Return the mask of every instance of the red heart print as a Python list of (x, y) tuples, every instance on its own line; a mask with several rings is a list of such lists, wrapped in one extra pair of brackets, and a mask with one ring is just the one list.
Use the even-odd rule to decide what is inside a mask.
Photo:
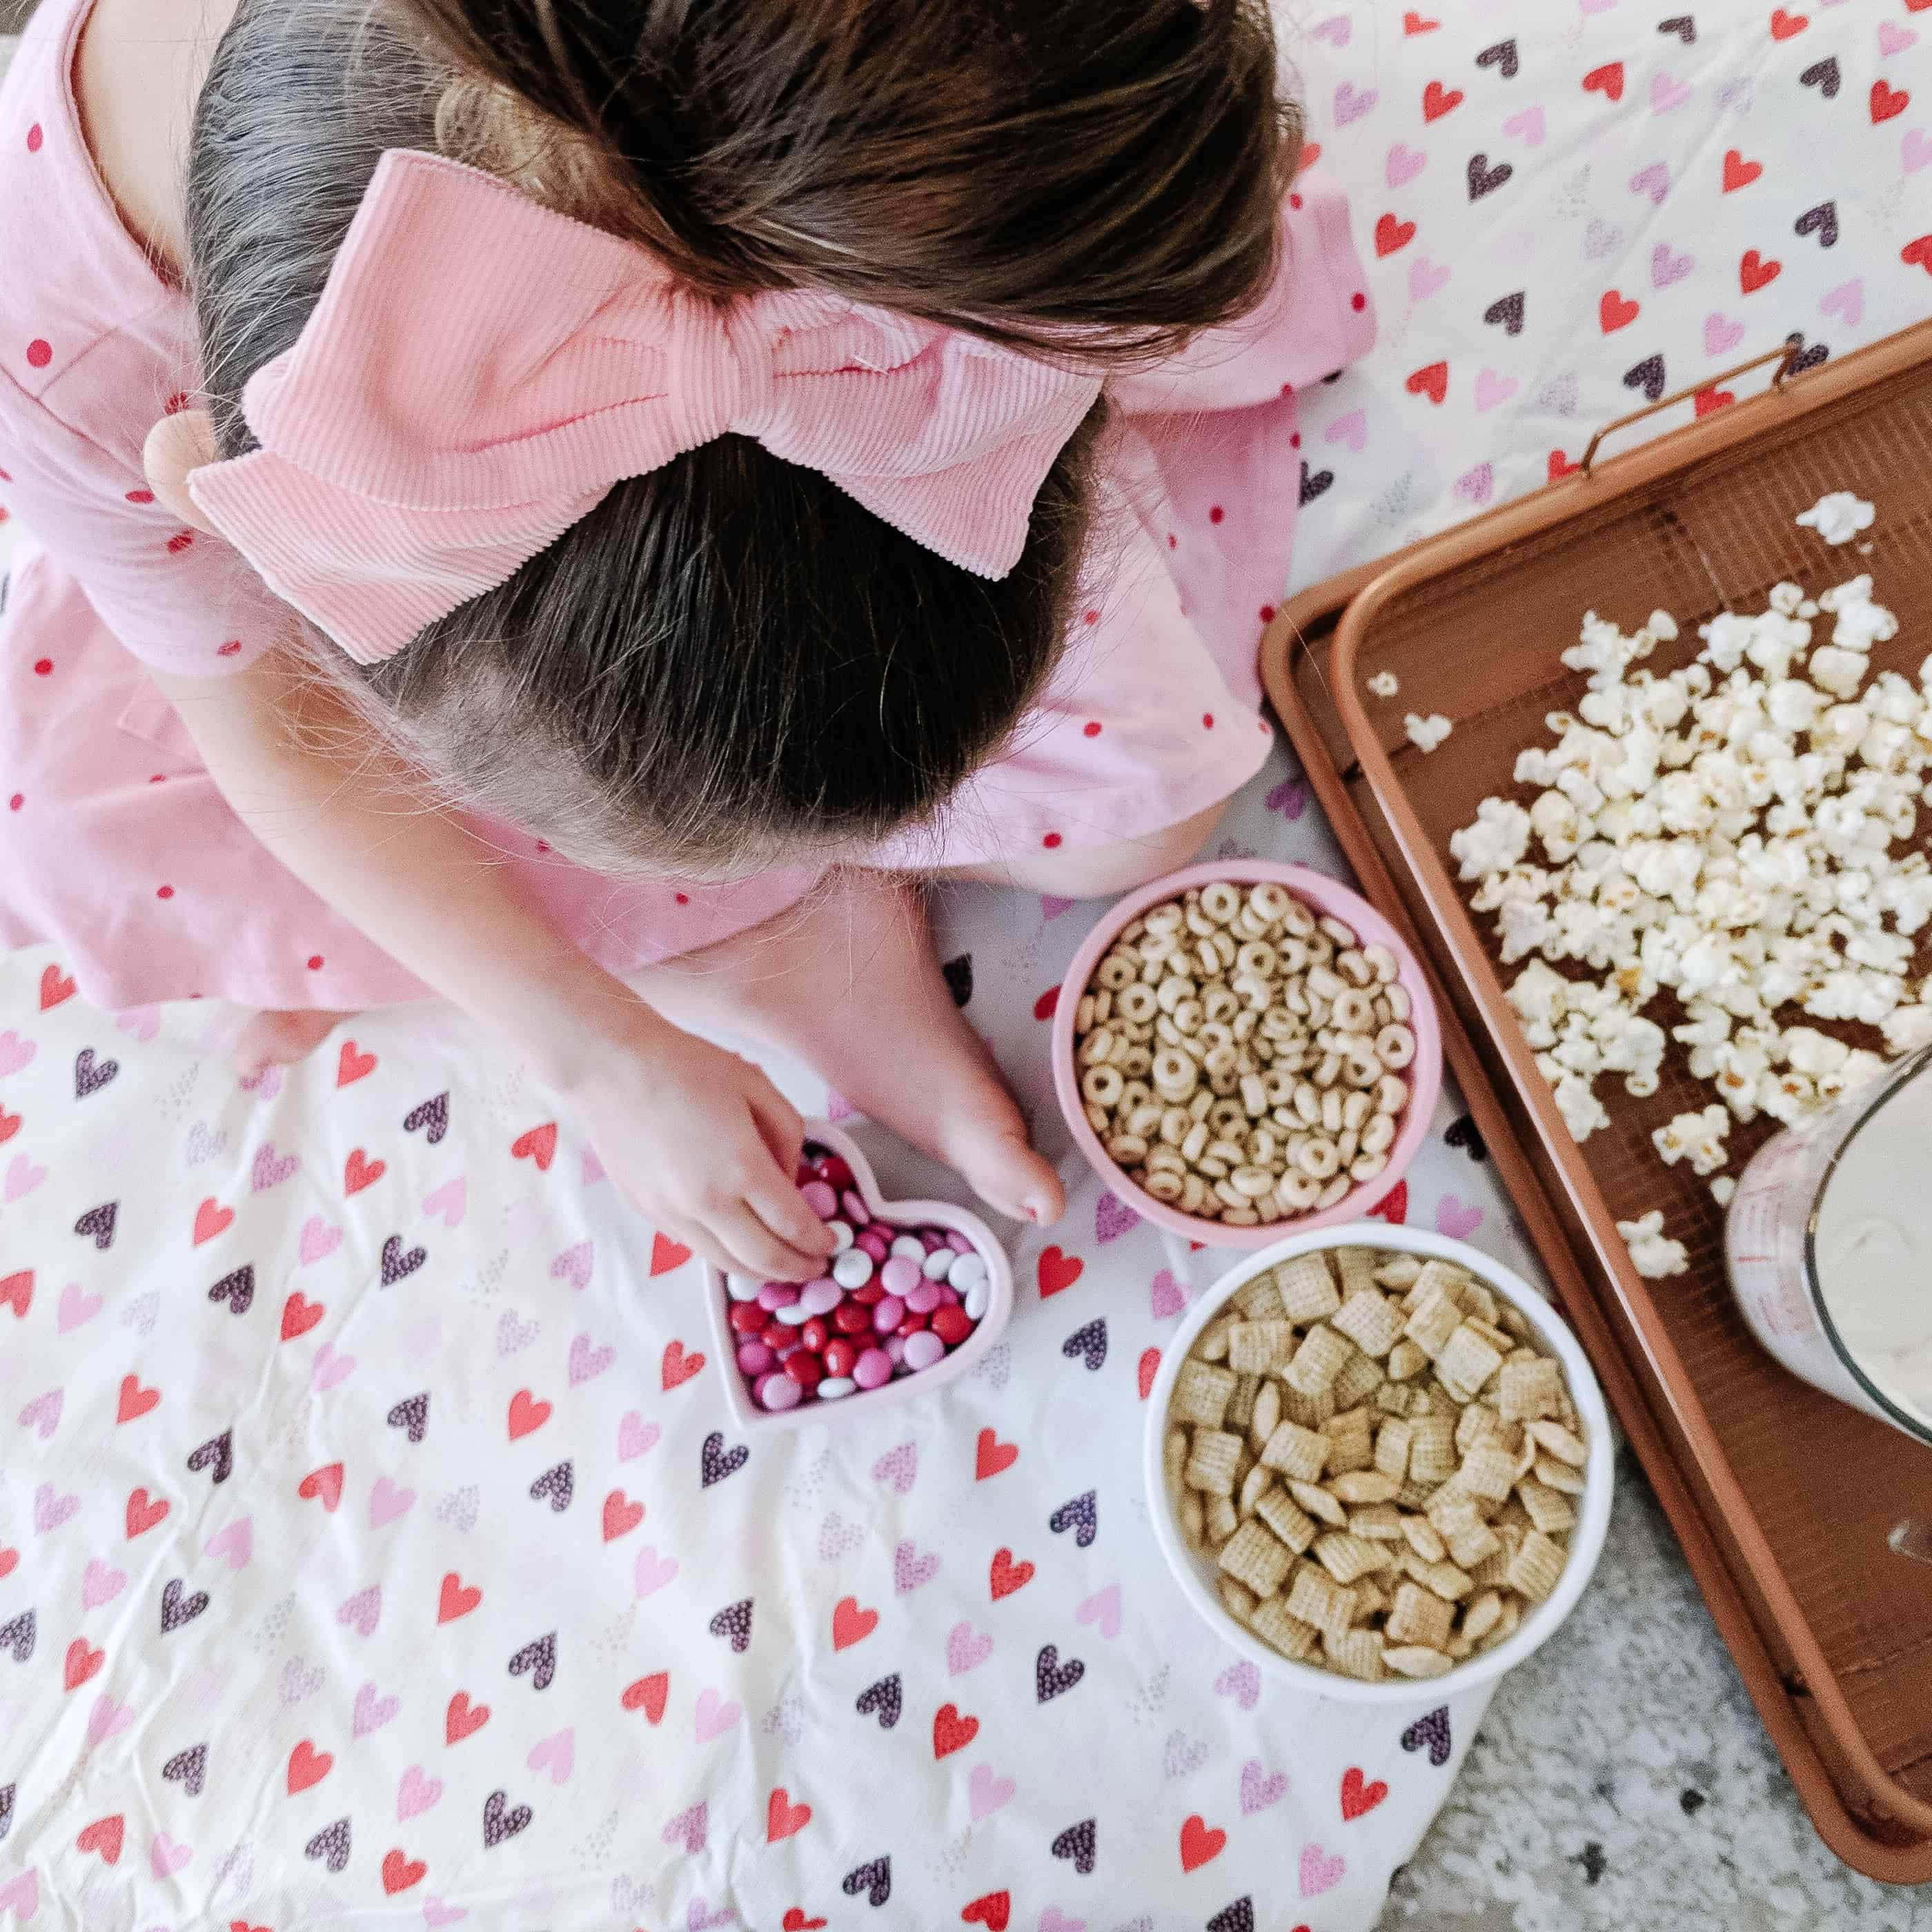
[(514, 1158), (532, 1160), (539, 1172), (548, 1172), (554, 1160), (558, 1132), (555, 1122), (547, 1122), (524, 1132), (512, 1142), (511, 1151)]
[(0, 1580), (2, 1580), (14, 1569), (18, 1562), (18, 1551), (10, 1546), (0, 1546)]
[(326, 1312), (326, 1304), (308, 1300), (299, 1291), (291, 1294), (285, 1302), (281, 1318), (280, 1334), (284, 1341), (293, 1340), (308, 1332), (322, 1320)]
[(1296, 170), (1297, 174), (1315, 166), (1318, 161), (1323, 151), (1322, 145), (1319, 141), (1310, 140), (1304, 143), (1297, 157)]
[(1425, 124), (1432, 122), (1450, 112), (1462, 102), (1465, 97), (1462, 89), (1445, 89), (1439, 82), (1432, 80), (1424, 88), (1422, 105), (1423, 116)]
[(317, 1750), (310, 1740), (304, 1737), (291, 1751), (286, 1774), (286, 1790), (292, 1797), (313, 1786), (328, 1774), (334, 1761), (332, 1754)]
[(1371, 1216), (1382, 1219), (1390, 1226), (1405, 1224), (1408, 1202), (1408, 1191), (1406, 1180), (1400, 1182), (1381, 1202), (1367, 1212)]
[(988, 1932), (1006, 1932), (1010, 1922), (1011, 1900), (1010, 1892), (1003, 1890), (982, 1895), (963, 1907), (960, 1916), (963, 1923), (983, 1926)]
[(1441, 24), (1438, 20), (1427, 19), (1414, 10), (1405, 12), (1402, 29), (1406, 36), (1416, 36), (1437, 30)]
[(1042, 1022), (1051, 1021), (1056, 1012), (1060, 989), (1059, 986), (1056, 986), (1049, 988), (1036, 999), (1033, 1008), (1034, 1016), (1036, 1021)]
[(213, 1196), (202, 1199), (196, 1212), (192, 1244), (197, 1246), (221, 1234), (232, 1223), (234, 1210), (222, 1207)]
[(1747, 296), (1768, 284), (1781, 272), (1782, 263), (1779, 260), (1763, 259), (1756, 249), (1747, 250), (1740, 262), (1739, 280), (1742, 292)]
[(813, 1812), (808, 1804), (791, 1803), (785, 1786), (775, 1787), (770, 1794), (767, 1811), (767, 1844), (776, 1844), (796, 1834), (809, 1822)]
[(1405, 387), (1412, 395), (1427, 395), (1433, 404), (1440, 405), (1446, 398), (1450, 366), (1446, 361), (1440, 361), (1415, 370), (1406, 378)]
[(1583, 91), (1600, 92), (1613, 103), (1621, 101), (1624, 86), (1624, 68), (1622, 62), (1612, 62), (1592, 70), (1584, 76), (1582, 82)]
[(1619, 291), (1613, 288), (1604, 292), (1599, 302), (1600, 328), (1606, 335), (1625, 327), (1636, 318), (1641, 305), (1635, 300), (1623, 298)]
[(824, 1917), (808, 1917), (802, 1907), (793, 1906), (788, 1909), (782, 1922), (782, 1932), (818, 1932), (829, 1923)]
[(1039, 1257), (1036, 1274), (1040, 1298), (1048, 1298), (1074, 1285), (1084, 1271), (1084, 1262), (1079, 1257), (1066, 1256), (1057, 1244), (1048, 1246)]
[(94, 1676), (105, 1661), (105, 1649), (92, 1648), (83, 1637), (76, 1637), (70, 1642), (65, 1654), (64, 1664), (64, 1680), (65, 1689), (70, 1692)]
[(1352, 1766), (1344, 1773), (1340, 1787), (1340, 1808), (1344, 1822), (1352, 1821), (1370, 1812), (1388, 1796), (1388, 1786), (1381, 1779), (1365, 1784), (1360, 1768)]
[(992, 1599), (997, 1601), (1024, 1586), (1034, 1576), (1035, 1567), (1030, 1561), (1015, 1562), (1010, 1548), (1002, 1547), (995, 1552), (990, 1564), (989, 1582)]
[(1142, 1352), (1138, 1363), (1137, 1377), (1139, 1399), (1144, 1401), (1148, 1398), (1160, 1364), (1160, 1352), (1157, 1348), (1150, 1347)]
[(1418, 229), (1414, 221), (1400, 221), (1391, 213), (1384, 213), (1378, 219), (1373, 234), (1376, 256), (1382, 258), (1399, 251), (1414, 238)]
[(984, 1427), (979, 1432), (976, 1450), (976, 1480), (985, 1480), (1012, 1466), (1019, 1456), (1018, 1444), (1000, 1443), (994, 1429)]
[(1202, 1816), (1194, 1814), (1186, 1819), (1180, 1834), (1180, 1857), (1184, 1873), (1190, 1873), (1216, 1857), (1226, 1846), (1228, 1834), (1221, 1828), (1209, 1828)]
[(142, 1388), (137, 1376), (130, 1373), (122, 1378), (117, 1406), (117, 1424), (124, 1424), (148, 1413), (161, 1400), (159, 1388)]
[(661, 1384), (664, 1392), (670, 1392), (702, 1372), (707, 1358), (700, 1351), (687, 1352), (681, 1340), (674, 1339), (664, 1347), (661, 1362)]
[(644, 1709), (648, 1721), (654, 1726), (661, 1722), (667, 1706), (669, 1673), (661, 1671), (648, 1674), (627, 1685), (622, 1695), (621, 1702), (626, 1710)]
[(474, 1611), (482, 1598), (480, 1587), (465, 1585), (457, 1572), (445, 1573), (440, 1583), (437, 1620), (439, 1625), (455, 1620)]
[(1906, 90), (1891, 88), (1883, 80), (1878, 80), (1873, 82), (1869, 96), (1870, 118), (1874, 125), (1880, 124), (1902, 113), (1910, 104), (1912, 97)]
[(33, 1270), (20, 1270), (0, 1279), (0, 1303), (10, 1306), (17, 1318), (24, 1320), (31, 1304), (34, 1280)]
[[(1912, 240), (1901, 250), (1900, 260), (1909, 266), (1916, 265), (1923, 267), (1928, 274), (1932, 274), (1932, 232)], [(0, 1283), (0, 1290), (3, 1290), (6, 1284)]]
[(652, 1278), (680, 1267), (690, 1258), (692, 1251), (687, 1245), (676, 1241), (660, 1232), (654, 1234), (650, 1270)]
[(0, 1144), (11, 1138), (22, 1124), (22, 1116), (18, 1114), (8, 1114), (3, 1107), (0, 1107)]
[(164, 1498), (151, 1500), (146, 1488), (139, 1486), (130, 1492), (125, 1507), (124, 1518), (127, 1537), (130, 1540), (152, 1528), (167, 1516), (172, 1506)]
[(631, 1501), (620, 1487), (609, 1492), (604, 1501), (602, 1514), (603, 1539), (608, 1543), (625, 1535), (642, 1520), (646, 1510), (643, 1503)]
[(1570, 461), (1562, 449), (1557, 448), (1549, 452), (1547, 460), (1547, 481), (1553, 483), (1574, 472), (1579, 466)]
[(370, 1160), (360, 1147), (352, 1149), (346, 1162), (344, 1172), (344, 1198), (352, 1196), (372, 1185), (386, 1172), (386, 1162), (380, 1160)]
[(407, 1889), (420, 1882), (428, 1872), (426, 1862), (408, 1859), (399, 1847), (386, 1852), (381, 1867), (382, 1880), (386, 1892), (392, 1895)]
[(450, 1699), (446, 1713), (446, 1743), (452, 1746), (471, 1736), (489, 1720), (491, 1708), (484, 1703), (472, 1706), (467, 1692), (459, 1691)]
[(344, 1040), (338, 1056), (337, 1085), (338, 1089), (362, 1078), (374, 1071), (378, 1063), (374, 1054), (360, 1052), (352, 1039)]
[(251, 1926), (244, 1918), (230, 1920), (229, 1932), (273, 1932), (273, 1929), (266, 1925)]
[(321, 1499), (326, 1511), (332, 1514), (338, 1505), (343, 1492), (344, 1465), (339, 1461), (314, 1469), (303, 1478), (298, 1485), (298, 1494), (304, 1499)]
[(1792, 38), (1804, 31), (1810, 24), (1809, 16), (1790, 14), (1780, 7), (1774, 11), (1770, 18), (1770, 30), (1774, 40), (1781, 41)]
[(832, 1618), (832, 1639), (835, 1652), (840, 1651), (861, 1642), (872, 1634), (879, 1622), (879, 1612), (861, 1607), (856, 1598), (849, 1595), (840, 1599), (835, 1606)]
[(962, 1714), (953, 1703), (946, 1702), (935, 1714), (932, 1725), (932, 1749), (936, 1761), (969, 1745), (980, 1730), (980, 1720), (975, 1717)]
[(1763, 174), (1763, 164), (1755, 160), (1748, 160), (1737, 148), (1727, 149), (1724, 159), (1723, 190), (1726, 194), (1750, 184)]
[(1735, 393), (1728, 390), (1707, 387), (1697, 391), (1694, 398), (1694, 414), (1699, 418), (1736, 400)]
[(124, 1824), (123, 1815), (118, 1814), (96, 1820), (83, 1828), (74, 1842), (80, 1851), (98, 1852), (104, 1862), (111, 1866), (118, 1862), (124, 1842)]
[(508, 1408), (508, 1438), (513, 1442), (542, 1426), (552, 1413), (553, 1406), (548, 1400), (534, 1397), (527, 1388), (516, 1390)]
[(44, 968), (39, 982), (39, 1010), (45, 1012), (72, 998), (77, 989), (76, 980), (63, 974), (57, 965), (50, 964)]

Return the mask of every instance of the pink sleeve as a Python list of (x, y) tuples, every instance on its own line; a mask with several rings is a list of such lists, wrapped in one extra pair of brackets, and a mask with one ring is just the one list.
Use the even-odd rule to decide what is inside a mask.
[(1108, 384), (1111, 398), (1130, 416), (1248, 408), (1318, 382), (1358, 359), (1373, 344), (1375, 320), (1366, 280), (1351, 238), (1347, 202), (1340, 187), (1312, 170), (1300, 175), (1281, 209), (1281, 260), (1274, 279), (1258, 309), (1238, 322), (1202, 332), (1168, 362)]
[(290, 615), (238, 555), (219, 541), (185, 528), (148, 492), (142, 475), (62, 422), (40, 400), (0, 378), (0, 498), (50, 557), (76, 580), (105, 624), (131, 655), (152, 668), (188, 676), (224, 675), (246, 666), (282, 633)]

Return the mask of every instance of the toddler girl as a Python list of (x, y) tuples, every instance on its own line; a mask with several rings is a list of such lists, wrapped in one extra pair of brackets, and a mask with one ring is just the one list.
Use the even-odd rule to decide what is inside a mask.
[[(856, 1104), (951, 1162), (994, 1206), (1050, 1220), (1060, 1191), (939, 976), (908, 875), (998, 876), (1063, 895), (1115, 890), (1182, 857), (1266, 751), (1247, 659), (1294, 508), (1292, 387), (1358, 353), (1370, 327), (1340, 206), (1317, 195), (1288, 220), (1291, 284), (1270, 284), (1275, 133), (1266, 37), (1231, 0), (1106, 7), (1121, 46), (1058, 4), (541, 9), (518, 40), (496, 14), (425, 14), (400, 32), (358, 5), (184, 0), (44, 0), (0, 97), (0, 482), (28, 534), (5, 617), (0, 939), (54, 939), (88, 997), (111, 1005), (206, 993), (256, 1005), (245, 1058), (291, 1058), (356, 1006), (440, 992), (515, 1038), (564, 1096), (628, 1198), (711, 1258), (764, 1275), (817, 1273), (826, 1239), (790, 1185), (801, 1124), (761, 1073), (682, 1027), (720, 1026), (797, 1052)], [(1267, 287), (1255, 319), (1101, 390), (1100, 364), (1238, 310)], [(1190, 201), (1235, 224), (1181, 245)], [(1054, 174), (1091, 236), (1054, 220)]]

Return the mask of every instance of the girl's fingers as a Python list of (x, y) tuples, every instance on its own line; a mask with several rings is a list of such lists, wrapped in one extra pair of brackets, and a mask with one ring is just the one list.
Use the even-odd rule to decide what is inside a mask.
[(752, 1209), (774, 1235), (813, 1258), (814, 1276), (824, 1273), (836, 1247), (835, 1238), (805, 1202), (799, 1190), (785, 1176), (774, 1176), (770, 1183), (758, 1182), (747, 1189), (747, 1197)]
[(760, 1079), (749, 1096), (751, 1108), (767, 1149), (788, 1180), (796, 1172), (804, 1139), (805, 1125), (802, 1116), (768, 1079)]
[(765, 1279), (799, 1282), (814, 1279), (822, 1272), (823, 1262), (780, 1238), (760, 1217), (748, 1202), (741, 1201), (709, 1213), (709, 1228), (712, 1238), (726, 1246), (737, 1258), (730, 1264), (734, 1270)]

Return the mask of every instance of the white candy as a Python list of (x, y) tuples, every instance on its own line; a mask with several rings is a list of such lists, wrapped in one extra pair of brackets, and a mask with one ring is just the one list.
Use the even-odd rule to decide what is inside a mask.
[(871, 1256), (863, 1250), (853, 1246), (836, 1255), (830, 1271), (832, 1278), (840, 1286), (850, 1289), (864, 1286), (872, 1276), (874, 1266)]
[(817, 1398), (819, 1401), (835, 1400), (851, 1394), (857, 1386), (854, 1379), (848, 1377), (829, 1377), (821, 1378), (814, 1389)]
[(825, 1224), (835, 1240), (835, 1253), (841, 1253), (851, 1248), (855, 1238), (854, 1232), (849, 1223), (840, 1220), (834, 1220)]
[(927, 1280), (943, 1282), (948, 1280), (958, 1257), (952, 1249), (943, 1246), (925, 1256), (922, 1264), (922, 1271)]
[(916, 1235), (902, 1234), (894, 1238), (888, 1251), (890, 1256), (905, 1258), (923, 1264), (926, 1253), (924, 1243)]
[(728, 1294), (733, 1301), (742, 1303), (756, 1300), (764, 1284), (761, 1280), (734, 1273), (726, 1275), (726, 1286)]
[(969, 1298), (974, 1289), (985, 1288), (991, 1278), (986, 1261), (975, 1252), (956, 1256), (946, 1280), (964, 1298)]
[(984, 1318), (990, 1304), (990, 1288), (986, 1282), (980, 1282), (964, 1293), (961, 1305), (969, 1319), (976, 1322)]

